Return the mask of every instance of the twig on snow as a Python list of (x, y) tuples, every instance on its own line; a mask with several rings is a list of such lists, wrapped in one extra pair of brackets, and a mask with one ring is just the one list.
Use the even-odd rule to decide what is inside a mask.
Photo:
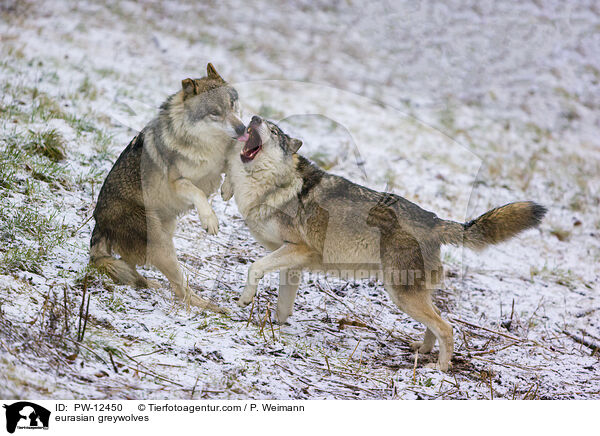
[(413, 384), (417, 383), (416, 382), (416, 371), (418, 360), (419, 353), (417, 348), (415, 355), (415, 356), (413, 368)]
[(563, 333), (578, 343), (585, 346), (593, 351), (593, 353), (598, 352), (596, 351), (600, 350), (600, 345), (594, 342), (585, 339), (585, 334), (578, 336), (568, 331), (563, 329), (562, 332)]
[(450, 318), (451, 320), (470, 326), (474, 328), (480, 329), (511, 339), (515, 341), (521, 342), (525, 341), (523, 339), (501, 332), (487, 328), (487, 327), (480, 326), (457, 318)]

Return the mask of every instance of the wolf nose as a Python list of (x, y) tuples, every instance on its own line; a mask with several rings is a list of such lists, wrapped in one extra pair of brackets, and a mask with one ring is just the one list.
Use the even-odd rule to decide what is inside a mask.
[(239, 123), (241, 124), (237, 124), (234, 128), (235, 132), (238, 136), (242, 136), (245, 132), (246, 128), (244, 125), (244, 124)]
[(254, 124), (261, 124), (262, 122), (262, 120), (260, 116), (254, 115), (251, 120), (251, 123)]

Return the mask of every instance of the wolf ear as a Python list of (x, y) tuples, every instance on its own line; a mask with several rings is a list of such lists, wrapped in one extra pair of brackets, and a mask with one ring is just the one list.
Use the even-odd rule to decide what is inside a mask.
[(208, 63), (207, 66), (207, 75), (209, 79), (213, 79), (218, 80), (224, 82), (224, 80), (222, 78), (211, 63)]
[(184, 99), (194, 95), (198, 94), (199, 89), (197, 84), (195, 80), (188, 78), (183, 80), (182, 81), (182, 87), (184, 94)]
[(291, 141), (290, 139), (289, 148), (292, 153), (296, 153), (303, 143), (302, 141), (298, 139), (292, 138)]

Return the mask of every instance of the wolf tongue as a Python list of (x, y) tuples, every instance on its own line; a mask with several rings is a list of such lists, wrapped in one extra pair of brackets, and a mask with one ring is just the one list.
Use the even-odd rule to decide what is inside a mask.
[(249, 134), (246, 132), (245, 131), (242, 135), (237, 138), (237, 141), (244, 142), (246, 142), (249, 138)]

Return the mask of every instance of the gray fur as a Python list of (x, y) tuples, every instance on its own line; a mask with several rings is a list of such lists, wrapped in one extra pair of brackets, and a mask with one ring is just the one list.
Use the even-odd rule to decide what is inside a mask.
[[(154, 265), (167, 277), (176, 296), (188, 299), (191, 304), (218, 311), (223, 311), (213, 304), (191, 293), (177, 261), (173, 240), (177, 217), (196, 206), (203, 226), (210, 235), (218, 232), (218, 220), (206, 198), (218, 188), (225, 165), (225, 157), (235, 143), (234, 137), (244, 133), (245, 127), (239, 118), (239, 106), (235, 90), (226, 84), (209, 63), (207, 77), (200, 79), (187, 79), (182, 82), (182, 90), (171, 96), (161, 105), (159, 113), (131, 142), (118, 158), (101, 188), (94, 214), (96, 224), (92, 233), (90, 256), (91, 264), (105, 271), (117, 282), (139, 287), (148, 287), (153, 285), (136, 271), (136, 265)], [(120, 259), (113, 258), (113, 253), (120, 254)]]
[[(431, 293), (441, 282), (443, 271), (440, 259), (440, 246), (444, 244), (462, 244), (476, 248), (505, 240), (539, 223), (545, 211), (543, 207), (530, 202), (513, 203), (493, 210), (466, 224), (444, 220), (397, 195), (377, 192), (322, 170), (295, 152), (297, 143), (271, 123), (255, 117), (249, 126), (261, 139), (260, 151), (244, 163), (236, 151), (231, 153), (222, 192), (224, 199), (234, 195), (237, 205), (254, 237), (273, 252), (250, 266), (246, 286), (238, 302), (242, 306), (249, 304), (255, 295), (259, 281), (267, 272), (281, 270), (277, 316), (279, 322), (285, 322), (292, 310), (298, 284), (283, 282), (290, 273), (304, 269), (335, 274), (345, 278), (378, 277), (393, 301), (403, 311), (428, 327), (423, 341), (412, 345), (422, 353), (430, 352), (437, 338), (440, 344), (440, 355), (436, 367), (447, 371), (453, 352), (453, 328), (440, 317), (439, 310), (432, 304)], [(258, 142), (255, 136), (252, 150)]]

